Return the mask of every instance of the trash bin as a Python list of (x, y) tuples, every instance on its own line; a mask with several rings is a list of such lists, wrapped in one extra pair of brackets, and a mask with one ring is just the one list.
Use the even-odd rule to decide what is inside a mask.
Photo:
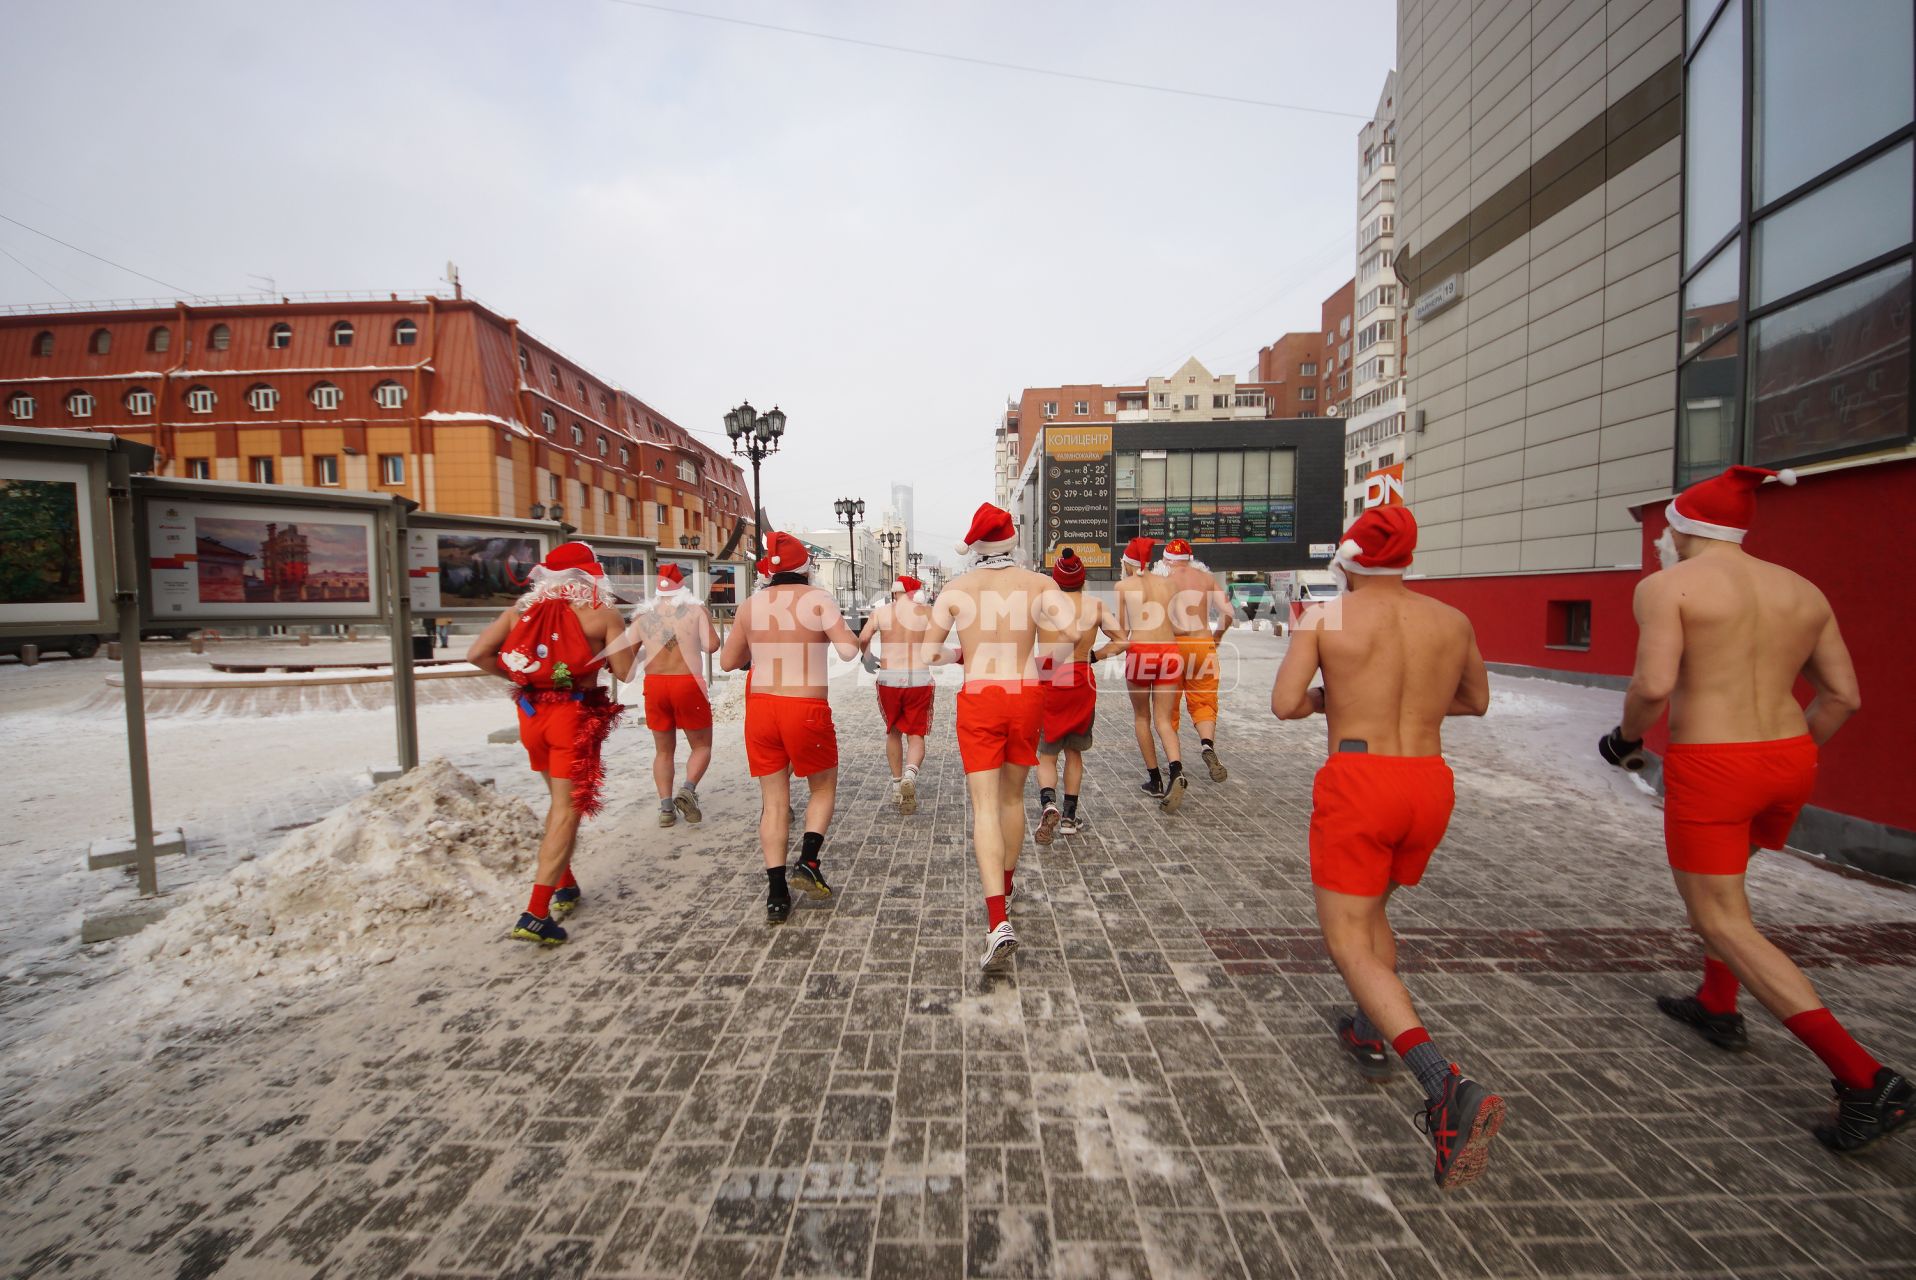
[(411, 637), (411, 656), (415, 661), (432, 659), (434, 653), (433, 636), (429, 634), (416, 634)]

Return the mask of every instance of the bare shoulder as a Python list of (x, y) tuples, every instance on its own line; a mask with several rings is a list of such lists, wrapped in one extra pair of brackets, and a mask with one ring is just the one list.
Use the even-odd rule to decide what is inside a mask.
[(1473, 623), (1467, 614), (1452, 605), (1432, 597), (1413, 592), (1421, 604), (1431, 625), (1460, 633), (1468, 634), (1474, 631)]

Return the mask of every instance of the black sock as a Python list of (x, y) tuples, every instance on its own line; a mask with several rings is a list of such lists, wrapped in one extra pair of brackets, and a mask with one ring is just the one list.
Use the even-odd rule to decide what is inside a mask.
[(1063, 801), (1063, 813), (1066, 818), (1076, 818), (1079, 796), (1071, 794), (1065, 794)]
[(1171, 780), (1175, 780), (1180, 777), (1183, 771), (1182, 761), (1174, 760), (1169, 763), (1169, 776)]
[(786, 868), (782, 866), (766, 868), (766, 874), (769, 884), (769, 901), (789, 901), (790, 896), (786, 881)]
[(1158, 768), (1151, 768), (1149, 771), (1149, 781), (1153, 787), (1158, 787), (1162, 785), (1163, 780), (1161, 772)]
[(1041, 787), (1040, 793), (1041, 805), (1048, 806), (1055, 804), (1057, 800), (1057, 793), (1054, 787)]
[(817, 863), (824, 839), (824, 834), (809, 831), (804, 833), (801, 845), (801, 861), (808, 863)]
[(1214, 744), (1212, 739), (1208, 738), (1200, 738), (1201, 748), (1206, 749), (1214, 749)]

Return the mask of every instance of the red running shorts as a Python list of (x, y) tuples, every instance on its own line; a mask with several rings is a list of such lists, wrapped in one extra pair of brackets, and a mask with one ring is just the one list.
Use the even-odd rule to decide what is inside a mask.
[(1393, 883), (1407, 886), (1419, 883), (1429, 860), (1446, 831), (1454, 804), (1454, 776), (1441, 756), (1405, 757), (1334, 751), (1315, 777), (1309, 839), (1312, 884), (1330, 891), (1364, 897), (1380, 897)]
[(1031, 766), (1037, 763), (1037, 744), (1043, 707), (1043, 686), (1037, 682), (977, 680), (965, 683), (957, 697), (956, 729), (963, 770), (968, 774), (995, 769), (1005, 764)]
[(1129, 684), (1141, 686), (1178, 685), (1182, 678), (1183, 665), (1180, 647), (1176, 641), (1138, 641), (1130, 644), (1125, 655), (1125, 678)]
[(676, 730), (709, 730), (713, 724), (712, 712), (707, 694), (694, 674), (685, 673), (660, 675), (646, 674), (643, 683), (643, 698), (647, 729), (657, 732)]
[(745, 716), (745, 736), (749, 773), (756, 779), (790, 768), (795, 776), (801, 779), (838, 766), (838, 751), (834, 724), (829, 703), (823, 699), (747, 693)]
[(1668, 745), (1664, 760), (1666, 850), (1671, 868), (1696, 874), (1743, 875), (1753, 847), (1781, 849), (1815, 785), (1819, 750), (1807, 734), (1795, 738), (1757, 742)]

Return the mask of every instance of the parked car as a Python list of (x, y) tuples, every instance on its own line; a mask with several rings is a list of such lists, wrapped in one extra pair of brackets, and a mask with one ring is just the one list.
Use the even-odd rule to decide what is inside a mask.
[(37, 645), (42, 655), (63, 652), (76, 659), (89, 659), (99, 651), (102, 637), (92, 634), (54, 635), (33, 635), (0, 636), (0, 655), (20, 656), (23, 646), (30, 644)]

